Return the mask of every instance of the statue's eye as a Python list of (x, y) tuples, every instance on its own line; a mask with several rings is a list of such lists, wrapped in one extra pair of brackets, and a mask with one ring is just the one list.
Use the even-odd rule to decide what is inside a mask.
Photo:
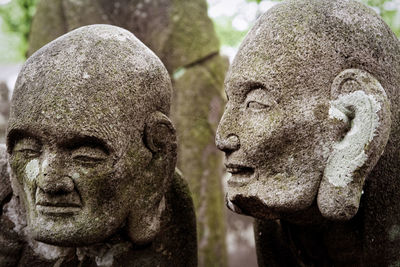
[(24, 154), (22, 155), (26, 158), (35, 158), (40, 156), (41, 152), (33, 149), (29, 149), (28, 148), (24, 149), (14, 150), (14, 152)]
[(104, 159), (93, 157), (82, 155), (77, 155), (73, 157), (74, 160), (78, 162), (87, 164), (87, 163), (91, 164), (89, 163), (97, 163), (102, 161)]
[(248, 108), (250, 108), (256, 110), (268, 109), (269, 107), (269, 105), (265, 104), (255, 101), (249, 101), (246, 106)]
[(108, 155), (101, 149), (96, 147), (92, 147), (82, 146), (78, 148), (77, 148), (72, 151), (72, 159), (77, 162), (82, 164), (89, 165), (87, 164), (92, 165), (103, 162), (105, 160), (106, 160)]
[(41, 147), (40, 143), (36, 140), (32, 138), (23, 138), (18, 141), (15, 144), (12, 150), (12, 154), (18, 154), (27, 159), (39, 157), (41, 153)]
[(255, 89), (250, 91), (246, 96), (246, 98), (244, 102), (245, 106), (245, 108), (254, 111), (267, 111), (271, 109), (276, 103), (272, 95), (265, 90), (266, 89), (262, 89), (258, 88), (260, 89)]

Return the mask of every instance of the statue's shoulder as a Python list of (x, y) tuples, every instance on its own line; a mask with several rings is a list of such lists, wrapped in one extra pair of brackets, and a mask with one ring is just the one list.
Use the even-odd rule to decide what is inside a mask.
[[(180, 170), (176, 168), (175, 171), (171, 185), (171, 186), (169, 194), (175, 198), (170, 200), (179, 200), (179, 203), (174, 203), (178, 205), (182, 208), (182, 209), (187, 211), (188, 212), (193, 212), (192, 216), (196, 215), (194, 213), (194, 206), (192, 196), (187, 182), (184, 178)], [(194, 217), (193, 216), (193, 221), (195, 221)]]
[(6, 148), (5, 144), (0, 144), (0, 201), (1, 211), (3, 206), (6, 202), (8, 202), (12, 195), (12, 190), (9, 177), (9, 171), (8, 169)]
[(254, 224), (254, 229), (258, 266), (303, 266), (294, 255), (296, 255), (296, 253), (293, 254), (294, 248), (285, 230), (282, 226), (280, 220), (265, 220), (255, 219)]
[(165, 209), (162, 215), (160, 231), (153, 241), (150, 247), (138, 248), (130, 253), (136, 253), (131, 259), (134, 261), (124, 262), (121, 265), (128, 266), (159, 266), (163, 267), (172, 266), (180, 266), (197, 267), (197, 239), (195, 213), (194, 206), (187, 182), (184, 180), (180, 171), (176, 169), (169, 187), (165, 195)]
[(176, 169), (169, 189), (166, 195), (166, 208), (161, 228), (164, 229), (161, 234), (157, 237), (155, 242), (157, 246), (163, 247), (165, 250), (163, 254), (176, 256), (169, 258), (174, 262), (168, 261), (166, 262), (166, 266), (197, 266), (197, 238), (195, 214), (194, 206), (191, 194), (187, 183), (178, 169)]
[(170, 188), (169, 192), (167, 193), (168, 203), (170, 204), (170, 208), (173, 214), (173, 218), (183, 227), (193, 229), (194, 235), (196, 235), (196, 223), (195, 210), (191, 193), (187, 181), (184, 179), (182, 174), (179, 169), (176, 169)]
[(0, 143), (0, 267), (12, 266), (16, 265), (19, 259), (22, 247), (22, 242), (17, 234), (14, 230), (15, 225), (5, 214), (4, 206), (11, 200), (13, 193), (11, 186), (10, 180), (10, 176), (7, 161), (6, 145)]

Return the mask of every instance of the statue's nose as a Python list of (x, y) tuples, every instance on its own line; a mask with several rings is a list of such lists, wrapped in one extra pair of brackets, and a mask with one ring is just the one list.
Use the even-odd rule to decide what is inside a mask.
[(226, 153), (229, 153), (239, 149), (240, 147), (240, 140), (238, 136), (232, 129), (237, 129), (234, 124), (236, 120), (234, 118), (235, 114), (231, 105), (227, 104), (226, 109), (221, 119), (217, 129), (215, 140), (216, 145), (218, 149)]
[(63, 194), (72, 192), (74, 189), (74, 183), (71, 177), (67, 176), (68, 175), (63, 174), (64, 170), (63, 168), (62, 159), (60, 159), (55, 155), (48, 155), (42, 164), (41, 169), (41, 173), (38, 178), (37, 182), (37, 186), (45, 192), (51, 194)]
[(224, 138), (217, 134), (216, 138), (216, 142), (217, 148), (225, 152), (231, 152), (239, 149), (240, 147), (240, 141), (238, 136), (234, 134), (231, 134)]
[(45, 192), (51, 194), (64, 194), (72, 192), (74, 189), (74, 184), (72, 178), (71, 178), (67, 176), (60, 176), (62, 177), (50, 175), (43, 173), (41, 177), (38, 180), (38, 184), (37, 182), (38, 187), (44, 191)]

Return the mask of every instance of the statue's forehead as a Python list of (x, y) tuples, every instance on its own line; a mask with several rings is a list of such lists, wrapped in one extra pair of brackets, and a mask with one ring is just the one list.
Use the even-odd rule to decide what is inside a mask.
[(38, 94), (18, 94), (13, 98), (8, 133), (15, 130), (33, 134), (44, 138), (51, 136), (56, 139), (72, 139), (77, 136), (88, 136), (97, 138), (112, 146), (116, 143), (124, 143), (129, 142), (126, 136), (134, 131), (140, 132), (143, 131), (144, 112), (139, 106), (135, 106), (132, 101), (122, 102), (120, 98), (124, 99), (124, 96), (119, 97), (113, 90), (107, 91), (94, 91), (90, 94), (84, 93), (78, 88), (72, 88), (62, 91), (52, 90), (34, 91)]
[(281, 52), (280, 56), (268, 51), (262, 44), (258, 46), (248, 47), (243, 47), (239, 50), (237, 55), (227, 74), (225, 81), (225, 89), (228, 95), (231, 94), (236, 94), (240, 95), (247, 94), (250, 90), (255, 89), (262, 88), (267, 91), (278, 95), (295, 91), (297, 86), (300, 86), (302, 81), (297, 81), (294, 87), (293, 84), (296, 79), (296, 74), (299, 70), (295, 67), (290, 67), (290, 62), (294, 60), (289, 53)]
[(40, 59), (27, 63), (18, 78), (12, 101), (11, 116), (26, 117), (41, 117), (53, 122), (59, 119), (74, 122), (84, 121), (89, 123), (96, 120), (109, 121), (115, 123), (133, 114), (137, 116), (143, 108), (143, 86), (149, 78), (145, 75), (119, 68), (110, 73), (110, 66), (91, 66), (79, 64), (73, 69), (74, 63), (64, 69), (56, 57), (50, 59), (51, 63), (43, 63)]
[(15, 134), (22, 136), (35, 137), (42, 141), (49, 142), (49, 141), (59, 143), (63, 142), (67, 140), (81, 139), (85, 137), (93, 137), (102, 141), (115, 149), (116, 149), (115, 144), (120, 140), (126, 139), (127, 133), (133, 130), (111, 118), (83, 117), (85, 116), (78, 117), (74, 116), (72, 117), (67, 114), (63, 114), (60, 116), (56, 113), (52, 113), (48, 111), (44, 111), (44, 112), (35, 116), (27, 116), (21, 113), (15, 114), (10, 119), (8, 129), (8, 136)]
[[(285, 27), (278, 27), (268, 20), (265, 20), (257, 25), (248, 35), (239, 50), (232, 64), (225, 81), (225, 87), (227, 91), (231, 91), (242, 92), (236, 89), (242, 84), (249, 83), (261, 83), (268, 91), (275, 92), (279, 94), (299, 94), (297, 93), (306, 94), (322, 90), (326, 93), (329, 91), (329, 87), (335, 75), (342, 71), (342, 61), (333, 62), (329, 60), (335, 52), (330, 46), (324, 48), (320, 41), (323, 40), (312, 32), (299, 32), (295, 33), (291, 32)], [(293, 39), (289, 36), (292, 35)]]

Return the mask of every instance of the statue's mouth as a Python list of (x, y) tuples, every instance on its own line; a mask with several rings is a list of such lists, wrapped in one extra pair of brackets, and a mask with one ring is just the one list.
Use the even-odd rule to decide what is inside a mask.
[(252, 167), (236, 164), (225, 164), (226, 168), (226, 171), (231, 174), (231, 176), (228, 180), (228, 185), (233, 186), (243, 186), (247, 184), (255, 175), (255, 169)]
[(57, 216), (70, 215), (78, 213), (81, 209), (81, 207), (75, 207), (68, 203), (68, 206), (49, 206), (37, 204), (36, 207), (37, 211), (42, 214), (54, 216)]
[(76, 191), (64, 194), (50, 194), (43, 192), (39, 187), (36, 191), (36, 208), (39, 213), (52, 216), (60, 216), (76, 214), (78, 212), (82, 209), (81, 201), (79, 195)]

